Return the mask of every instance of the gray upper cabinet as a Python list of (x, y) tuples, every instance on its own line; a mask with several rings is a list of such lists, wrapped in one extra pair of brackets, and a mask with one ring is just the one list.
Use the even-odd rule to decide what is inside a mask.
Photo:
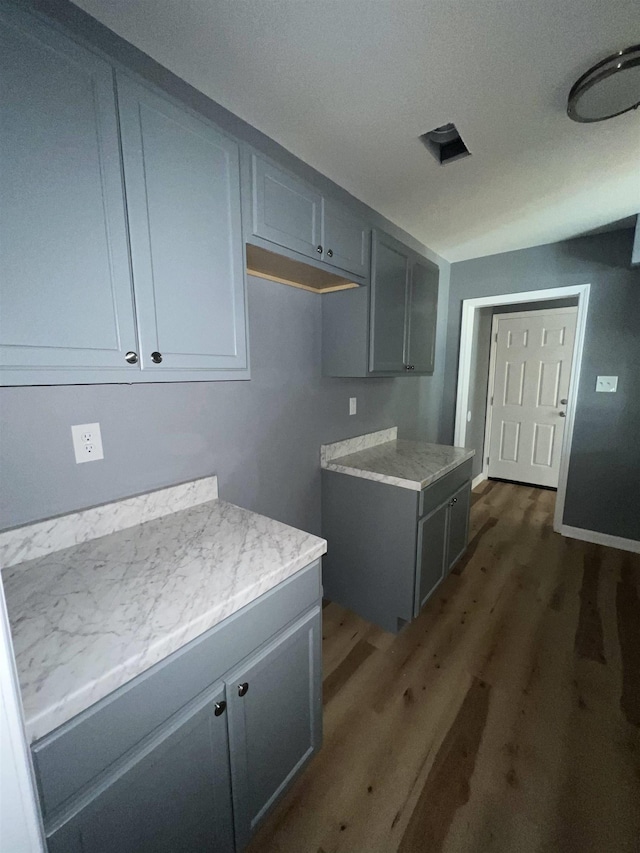
[(366, 277), (369, 271), (370, 245), (370, 227), (352, 214), (352, 212), (330, 200), (325, 198), (323, 202), (323, 235), (322, 239), (323, 253), (323, 258), (331, 265), (359, 276)]
[(185, 853), (231, 853), (234, 848), (228, 757), (228, 739), (223, 686), (217, 685), (179, 713), (137, 749), (123, 763), (120, 771), (75, 814), (48, 837), (48, 853)]
[(4, 383), (59, 382), (64, 375), (72, 382), (80, 369), (126, 368), (125, 353), (136, 345), (112, 67), (59, 33), (8, 8), (0, 11), (0, 79), (1, 91), (0, 142), (0, 256), (2, 283), (0, 298), (0, 352)]
[(248, 364), (240, 190), (239, 145), (188, 108), (118, 72), (100, 57), (22, 11), (8, 6), (0, 12), (0, 84), (2, 88), (0, 123), (0, 261), (2, 273), (0, 340), (1, 384), (58, 384), (248, 378)]
[(438, 269), (421, 261), (414, 261), (411, 265), (411, 284), (408, 300), (407, 310), (405, 354), (407, 363), (411, 369), (421, 373), (432, 373), (434, 369), (438, 294)]
[(253, 232), (256, 236), (309, 257), (318, 258), (322, 256), (322, 199), (320, 194), (307, 184), (280, 170), (253, 154), (252, 159), (252, 218)]
[(405, 368), (405, 325), (409, 278), (409, 251), (397, 241), (382, 232), (374, 231), (372, 246), (372, 264), (370, 309), (371, 310), (369, 368), (371, 372), (387, 372), (402, 373)]
[(331, 266), (364, 280), (369, 270), (370, 242), (370, 227), (347, 208), (321, 195), (315, 188), (253, 153), (251, 159), (251, 178), (252, 236), (276, 245), (282, 249), (320, 262), (320, 267)]
[(141, 370), (165, 376), (171, 370), (243, 369), (247, 366), (244, 293), (244, 265), (241, 234), (239, 161), (239, 144), (217, 132), (209, 123), (131, 79), (118, 74), (118, 94), (140, 348)]
[(359, 377), (428, 374), (434, 371), (439, 269), (391, 236), (374, 229), (372, 238), (370, 287), (330, 293), (323, 296), (323, 374), (327, 376)]
[(230, 747), (236, 846), (242, 850), (255, 828), (298, 772), (317, 749), (321, 741), (321, 707), (317, 699), (321, 695), (320, 632), (320, 610), (318, 606), (226, 679), (228, 700)]

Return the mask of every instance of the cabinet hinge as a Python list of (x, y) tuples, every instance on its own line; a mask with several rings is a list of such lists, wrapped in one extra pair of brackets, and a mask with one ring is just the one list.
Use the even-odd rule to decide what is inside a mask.
[(486, 464), (488, 465), (490, 461), (490, 459), (488, 456), (486, 459)]
[(497, 344), (498, 338), (498, 333), (496, 332), (494, 338), (494, 340)]
[(490, 405), (493, 406), (494, 404), (494, 398), (495, 397), (491, 396), (490, 401)]

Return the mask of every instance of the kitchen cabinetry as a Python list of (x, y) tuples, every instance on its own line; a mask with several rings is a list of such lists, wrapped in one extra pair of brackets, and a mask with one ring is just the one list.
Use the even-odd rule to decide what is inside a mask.
[(253, 153), (251, 160), (252, 184), (252, 236), (259, 238), (313, 260), (363, 278), (367, 276), (369, 268), (370, 228), (346, 208), (323, 196), (314, 188)]
[(322, 733), (320, 599), (320, 565), (317, 561), (32, 746), (50, 853), (199, 853), (206, 849), (222, 853), (243, 849), (257, 825), (320, 746)]
[(414, 618), (466, 549), (467, 542), (472, 463), (470, 458), (420, 492), (383, 482), (329, 470), (322, 470), (322, 499), (323, 535), (329, 543), (323, 567), (324, 596), (394, 633)]
[(326, 294), (323, 299), (323, 374), (330, 376), (385, 376), (433, 373), (434, 365), (439, 269), (387, 234), (375, 230), (372, 239), (371, 280), (370, 288)]
[(8, 7), (0, 13), (1, 72), (12, 97), (3, 103), (0, 207), (3, 269), (1, 351), (3, 384), (118, 382), (247, 378), (248, 372), (240, 198), (239, 145), (187, 108), (118, 72), (117, 81), (109, 64), (43, 23)]

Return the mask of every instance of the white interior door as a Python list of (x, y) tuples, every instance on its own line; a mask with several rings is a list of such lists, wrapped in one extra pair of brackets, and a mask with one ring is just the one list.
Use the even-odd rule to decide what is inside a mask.
[(488, 476), (557, 488), (576, 326), (577, 307), (566, 308), (504, 314), (494, 316), (492, 348), (493, 382), (490, 376)]

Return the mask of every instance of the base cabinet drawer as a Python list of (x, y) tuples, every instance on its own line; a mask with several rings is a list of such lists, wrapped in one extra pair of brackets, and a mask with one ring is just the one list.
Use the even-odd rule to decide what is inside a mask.
[(224, 707), (224, 685), (217, 685), (173, 719), (147, 744), (80, 810), (49, 836), (48, 845), (50, 853), (185, 853), (230, 853), (234, 850), (228, 758), (228, 737), (226, 715), (219, 710)]

